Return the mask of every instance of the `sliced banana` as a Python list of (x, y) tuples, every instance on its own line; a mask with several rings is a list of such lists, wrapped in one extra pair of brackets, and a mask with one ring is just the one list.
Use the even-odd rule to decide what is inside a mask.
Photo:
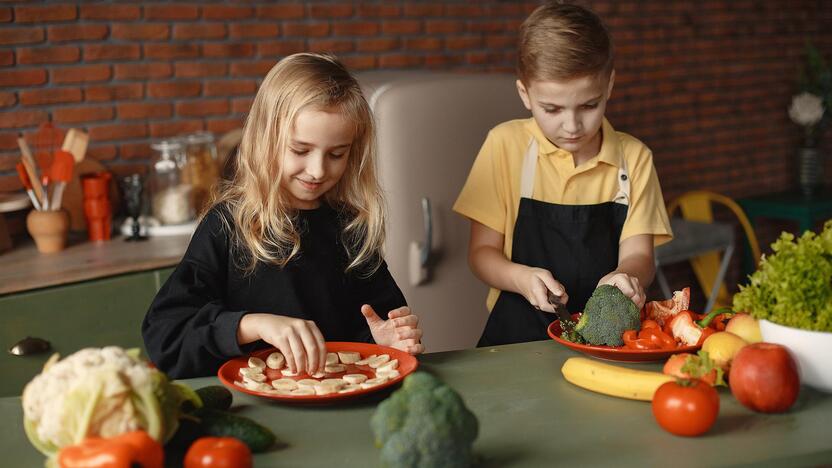
[(304, 396), (311, 395), (315, 395), (315, 390), (311, 387), (299, 387), (296, 389), (291, 391), (290, 395), (299, 395)]
[(315, 379), (302, 379), (297, 381), (297, 385), (301, 387), (313, 387), (319, 383), (320, 383), (320, 381)]
[(314, 386), (314, 391), (316, 395), (326, 395), (335, 393), (340, 389), (337, 386), (320, 383)]
[(267, 378), (264, 374), (260, 373), (254, 373), (247, 375), (243, 375), (243, 381), (246, 382), (250, 382), (261, 383), (266, 382)]
[(378, 369), (375, 374), (377, 378), (385, 378), (389, 380), (395, 379), (401, 375), (397, 369), (388, 369), (384, 370)]
[(378, 365), (377, 371), (388, 370), (393, 370), (398, 368), (399, 361), (397, 359), (393, 359), (379, 366)]
[(361, 359), (360, 353), (352, 351), (340, 351), (337, 353), (341, 363), (346, 364), (353, 364)]
[(266, 392), (273, 390), (272, 386), (268, 384), (260, 382), (244, 381), (245, 387), (251, 390), (257, 391)]
[(288, 395), (292, 393), (293, 389), (291, 389), (287, 387), (275, 387), (265, 393), (267, 393), (275, 395)]
[(369, 360), (368, 365), (373, 369), (377, 368), (386, 363), (390, 360), (390, 356), (386, 354), (381, 354)]
[(312, 375), (310, 376), (317, 379), (321, 379), (325, 377), (326, 377), (326, 372), (317, 372), (309, 375)]
[(280, 370), (281, 374), (286, 377), (294, 377), (299, 375), (299, 373), (297, 372), (292, 372), (289, 368), (285, 368)]
[(359, 384), (367, 380), (369, 378), (364, 374), (357, 373), (355, 374), (346, 374), (341, 378), (349, 384)]
[(363, 388), (359, 385), (354, 384), (350, 384), (345, 386), (338, 391), (339, 394), (344, 393), (348, 393), (356, 391), (361, 389)]
[(366, 389), (378, 386), (386, 382), (389, 379), (382, 377), (378, 377), (369, 379), (361, 383), (360, 385), (362, 389)]
[(338, 364), (339, 362), (339, 357), (337, 353), (329, 352), (328, 352), (326, 356), (326, 360), (325, 364), (328, 365)]
[(323, 385), (331, 385), (335, 386), (339, 389), (347, 385), (349, 383), (348, 382), (341, 378), (332, 378), (330, 379), (325, 379), (320, 382)]
[(263, 369), (258, 368), (242, 367), (239, 369), (239, 373), (242, 377), (246, 377), (254, 375), (264, 375), (263, 373)]
[(333, 365), (328, 365), (325, 367), (325, 371), (328, 375), (329, 374), (341, 373), (346, 371), (346, 366), (343, 364), (331, 364)]
[(266, 364), (269, 368), (277, 370), (282, 369), (285, 365), (285, 358), (283, 354), (279, 352), (273, 352), (268, 356), (266, 360)]
[(298, 387), (298, 383), (295, 380), (287, 378), (283, 378), (279, 379), (276, 379), (271, 382), (272, 386), (276, 389), (281, 390), (286, 389), (284, 390), (290, 391), (295, 389)]
[(371, 360), (377, 357), (377, 355), (373, 354), (369, 356), (354, 363), (356, 365), (368, 365), (370, 361)]
[(251, 368), (258, 368), (262, 370), (265, 369), (266, 365), (265, 361), (257, 357), (250, 357), (248, 360), (248, 366)]

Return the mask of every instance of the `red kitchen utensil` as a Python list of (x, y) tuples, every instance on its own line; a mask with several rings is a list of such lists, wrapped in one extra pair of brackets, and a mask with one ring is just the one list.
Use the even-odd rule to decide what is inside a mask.
[(74, 157), (70, 152), (62, 150), (56, 150), (54, 156), (50, 171), (51, 180), (56, 183), (53, 193), (52, 200), (50, 206), (56, 210), (60, 209), (64, 189), (67, 183), (71, 180), (74, 164)]
[(40, 125), (38, 129), (35, 133), (30, 135), (30, 140), (32, 144), (34, 152), (34, 156), (41, 170), (46, 173), (51, 166), (55, 151), (61, 148), (64, 138), (64, 132), (59, 128), (55, 127), (52, 122), (47, 122)]
[(19, 133), (17, 141), (22, 154), (21, 161), (27, 174), (35, 195), (42, 209), (48, 208), (48, 201), (39, 176), (37, 166), (27, 143), (22, 134)]
[(33, 191), (33, 188), (28, 175), (24, 166), (22, 162), (18, 162), (16, 165), (16, 169), (20, 180), (28, 195), (33, 205), (36, 210), (40, 210), (40, 205), (38, 200)]

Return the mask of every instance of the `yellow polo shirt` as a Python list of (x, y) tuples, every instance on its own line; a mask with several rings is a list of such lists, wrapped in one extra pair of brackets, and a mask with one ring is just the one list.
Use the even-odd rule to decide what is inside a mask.
[[(473, 165), (466, 182), (453, 208), (456, 212), (504, 234), (503, 250), (507, 258), (511, 258), (514, 226), (519, 208), (521, 170), (530, 139), (535, 138), (539, 146), (532, 198), (544, 202), (568, 205), (589, 205), (612, 201), (619, 189), (618, 174), (622, 161), (626, 161), (630, 183), (630, 199), (628, 212), (619, 242), (634, 235), (654, 234), (654, 246), (670, 241), (672, 235), (663, 197), (649, 148), (637, 139), (625, 133), (615, 131), (605, 118), (602, 125), (603, 139), (599, 154), (577, 168), (571, 153), (556, 146), (545, 137), (534, 118), (505, 121), (490, 131)], [(499, 294), (499, 290), (491, 288), (486, 305), (491, 310)]]

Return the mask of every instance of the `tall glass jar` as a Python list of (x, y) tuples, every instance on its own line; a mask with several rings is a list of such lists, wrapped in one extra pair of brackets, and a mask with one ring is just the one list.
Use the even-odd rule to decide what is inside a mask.
[(210, 201), (211, 195), (219, 179), (219, 169), (217, 163), (217, 151), (213, 133), (206, 131), (201, 131), (187, 135), (184, 139), (186, 158), (183, 174), (185, 182), (192, 186), (195, 210), (199, 213), (208, 208)]
[(183, 169), (186, 160), (183, 143), (176, 139), (169, 139), (150, 144), (154, 154), (151, 162), (149, 181), (152, 203), (152, 215), (162, 224), (166, 225), (186, 223), (195, 219), (195, 213), (191, 186), (184, 180)]

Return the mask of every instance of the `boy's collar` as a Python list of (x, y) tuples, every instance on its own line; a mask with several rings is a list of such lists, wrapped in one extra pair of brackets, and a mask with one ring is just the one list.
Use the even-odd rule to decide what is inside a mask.
[[(602, 124), (603, 139), (601, 148), (597, 156), (599, 162), (603, 162), (619, 168), (622, 167), (623, 154), (620, 147), (618, 135), (605, 117)], [(540, 153), (547, 155), (553, 155), (557, 154), (568, 155), (571, 157), (571, 153), (558, 147), (545, 137), (535, 119), (533, 117), (528, 119), (526, 127), (538, 142)]]

